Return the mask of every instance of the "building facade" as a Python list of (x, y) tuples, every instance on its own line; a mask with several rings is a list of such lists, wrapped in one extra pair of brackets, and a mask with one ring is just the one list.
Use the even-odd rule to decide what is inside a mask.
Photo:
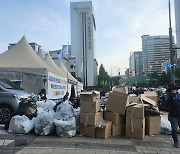
[(142, 57), (142, 52), (140, 51), (136, 51), (134, 52), (130, 55), (129, 62), (129, 67), (130, 75), (132, 76), (142, 73), (143, 68)]
[(77, 72), (76, 76), (81, 80), (85, 87), (86, 86), (93, 86), (97, 85), (97, 64), (95, 46), (95, 39), (96, 25), (95, 21), (93, 5), (92, 6), (92, 1), (86, 1), (84, 2), (71, 2), (70, 5), (70, 11), (71, 31), (71, 52), (72, 56), (77, 57)]
[[(147, 35), (143, 35), (142, 37), (141, 35), (142, 41), (142, 45), (143, 69), (145, 73), (151, 73), (156, 72), (159, 74), (161, 74), (161, 64), (165, 61), (170, 59), (170, 51), (169, 49), (170, 45), (169, 40), (169, 36), (167, 35), (153, 36)], [(173, 38), (173, 47), (174, 45), (174, 36)]]
[[(179, 48), (180, 48), (180, 1), (178, 0), (174, 0), (175, 14), (175, 18), (176, 32), (176, 46)], [(177, 50), (177, 58), (180, 58), (180, 49), (178, 49)]]

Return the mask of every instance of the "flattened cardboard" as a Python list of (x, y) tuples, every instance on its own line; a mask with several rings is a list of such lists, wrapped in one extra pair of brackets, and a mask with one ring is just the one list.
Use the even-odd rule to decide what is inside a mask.
[(123, 115), (119, 115), (121, 114), (106, 111), (105, 113), (104, 111), (104, 120), (111, 121), (112, 121), (112, 124), (116, 125), (121, 124), (125, 124), (126, 120), (125, 122), (125, 116)]
[(153, 106), (157, 106), (157, 102), (156, 102), (149, 98), (144, 95), (146, 94), (141, 94), (141, 98), (143, 101), (143, 103), (147, 103), (153, 105)]
[(108, 98), (106, 106), (106, 110), (109, 111), (116, 113), (118, 113), (122, 115), (125, 115), (126, 106), (129, 104), (128, 95), (128, 94), (118, 92), (116, 93), (111, 93), (109, 94), (109, 98)]
[(125, 124), (121, 124), (115, 125), (113, 123), (112, 128), (112, 136), (125, 136)]
[(105, 129), (101, 128), (96, 128), (96, 138), (106, 139), (110, 137), (111, 135), (111, 130), (112, 122), (110, 121), (105, 121), (106, 125)]
[(145, 118), (141, 119), (132, 118), (130, 119), (131, 118), (126, 118), (126, 130), (125, 134), (127, 134), (124, 136), (131, 138), (139, 139), (143, 140), (145, 136)]
[(145, 91), (144, 93), (147, 98), (149, 98), (157, 103), (158, 101), (158, 95), (156, 91)]
[(147, 132), (144, 132), (148, 135), (156, 135), (161, 133), (161, 126), (160, 125), (161, 121), (161, 117), (159, 116), (146, 116), (145, 119), (145, 125), (146, 123), (145, 127), (145, 131)]
[(126, 111), (126, 118), (135, 118), (139, 119), (144, 118), (144, 105), (142, 104), (135, 104), (133, 105), (127, 106)]
[(92, 102), (98, 100), (96, 99), (100, 99), (100, 93), (97, 91), (88, 91), (86, 92), (81, 92), (80, 95), (80, 101), (88, 101)]
[(99, 113), (81, 113), (80, 116), (80, 124), (82, 124), (86, 127), (87, 126), (93, 125), (91, 126), (97, 126), (102, 119), (103, 119), (102, 116), (102, 112), (97, 112)]
[(81, 101), (80, 104), (81, 109), (80, 112), (83, 113), (97, 113), (100, 109), (100, 100), (97, 100), (93, 102), (89, 101)]

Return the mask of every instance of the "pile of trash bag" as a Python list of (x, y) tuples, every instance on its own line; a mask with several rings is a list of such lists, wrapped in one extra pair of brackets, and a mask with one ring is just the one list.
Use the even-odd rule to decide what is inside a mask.
[(56, 112), (54, 117), (55, 119), (54, 118), (54, 123), (56, 127), (56, 134), (60, 137), (72, 137), (76, 135), (76, 121), (74, 115), (74, 111), (73, 107), (70, 102), (66, 100), (66, 101), (61, 103), (61, 104), (57, 106)]
[(55, 130), (54, 119), (54, 115), (55, 113), (53, 109), (56, 104), (54, 101), (49, 100), (45, 100), (43, 101), (38, 101), (36, 102), (37, 106), (37, 116), (35, 120), (35, 125), (34, 130), (35, 128), (35, 133), (38, 135), (47, 135), (52, 134)]
[[(76, 124), (79, 125), (80, 121), (80, 108), (76, 109), (74, 113), (74, 111), (73, 107), (70, 101), (67, 101), (63, 102), (57, 106), (56, 112), (55, 113), (54, 108), (57, 104), (53, 101), (49, 100), (38, 101), (36, 102), (32, 100), (22, 100), (17, 111), (12, 117), (9, 121), (9, 125), (8, 123), (9, 128), (8, 132), (11, 133), (23, 134), (27, 134), (28, 133), (34, 129), (36, 135), (48, 135), (54, 133), (56, 129), (56, 134), (60, 137), (72, 137), (76, 135)], [(78, 130), (79, 132), (79, 128), (78, 126)]]

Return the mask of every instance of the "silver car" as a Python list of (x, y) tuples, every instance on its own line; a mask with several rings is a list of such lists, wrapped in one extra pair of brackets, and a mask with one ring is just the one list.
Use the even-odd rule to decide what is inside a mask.
[(12, 114), (13, 113), (18, 110), (19, 103), (22, 98), (27, 98), (32, 96), (31, 93), (26, 92), (26, 91), (15, 88), (11, 85), (11, 86), (8, 84), (4, 82), (0, 81), (0, 123), (2, 124), (6, 122)]

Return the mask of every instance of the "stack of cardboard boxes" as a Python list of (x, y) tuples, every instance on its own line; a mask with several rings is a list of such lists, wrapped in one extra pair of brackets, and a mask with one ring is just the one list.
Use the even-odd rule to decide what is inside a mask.
[[(142, 95), (142, 98), (138, 96), (131, 94), (129, 95), (126, 87), (122, 87), (120, 88), (114, 88), (112, 92), (109, 95), (106, 106), (106, 110), (111, 112), (105, 112), (105, 120), (109, 120), (113, 122), (112, 129), (112, 135), (124, 135), (123, 130), (125, 130), (125, 136), (127, 137), (139, 139), (144, 139), (145, 134), (150, 135), (155, 134), (159, 134), (160, 132), (160, 116), (150, 117), (146, 117), (145, 119), (144, 110), (144, 103), (149, 103), (152, 105), (156, 106), (157, 104), (157, 97), (154, 92), (150, 94), (151, 93), (146, 94), (148, 95), (146, 98), (146, 95)], [(127, 119), (125, 120), (121, 120), (125, 118)], [(122, 119), (120, 120), (117, 119)]]
[[(106, 139), (107, 138), (112, 134), (108, 133), (111, 132), (111, 127), (112, 123), (109, 121), (104, 121), (103, 118), (103, 114), (104, 113), (100, 112), (100, 105), (99, 92), (95, 91), (89, 91), (87, 92), (82, 92), (80, 96), (80, 104), (81, 108), (80, 115), (80, 131), (81, 135), (87, 136), (90, 137), (102, 138)], [(99, 128), (99, 127), (103, 127), (104, 128)]]
[(145, 117), (144, 110), (144, 105), (149, 103), (154, 106), (158, 105), (157, 104), (157, 96), (155, 92), (142, 94), (141, 96), (137, 96), (133, 94), (128, 94), (127, 87), (123, 87), (119, 88), (114, 88), (112, 92), (110, 92), (109, 97), (106, 104), (106, 110), (104, 113), (104, 121), (103, 118), (103, 114), (100, 110), (100, 105), (99, 92), (95, 91), (86, 92), (82, 92), (80, 96), (80, 104), (81, 108), (80, 117), (80, 132), (81, 134), (89, 137), (93, 137), (105, 139), (111, 136), (109, 135), (115, 136), (120, 135), (132, 138), (140, 139), (144, 139), (145, 134), (149, 135), (156, 134), (160, 134), (160, 116), (151, 116)]

